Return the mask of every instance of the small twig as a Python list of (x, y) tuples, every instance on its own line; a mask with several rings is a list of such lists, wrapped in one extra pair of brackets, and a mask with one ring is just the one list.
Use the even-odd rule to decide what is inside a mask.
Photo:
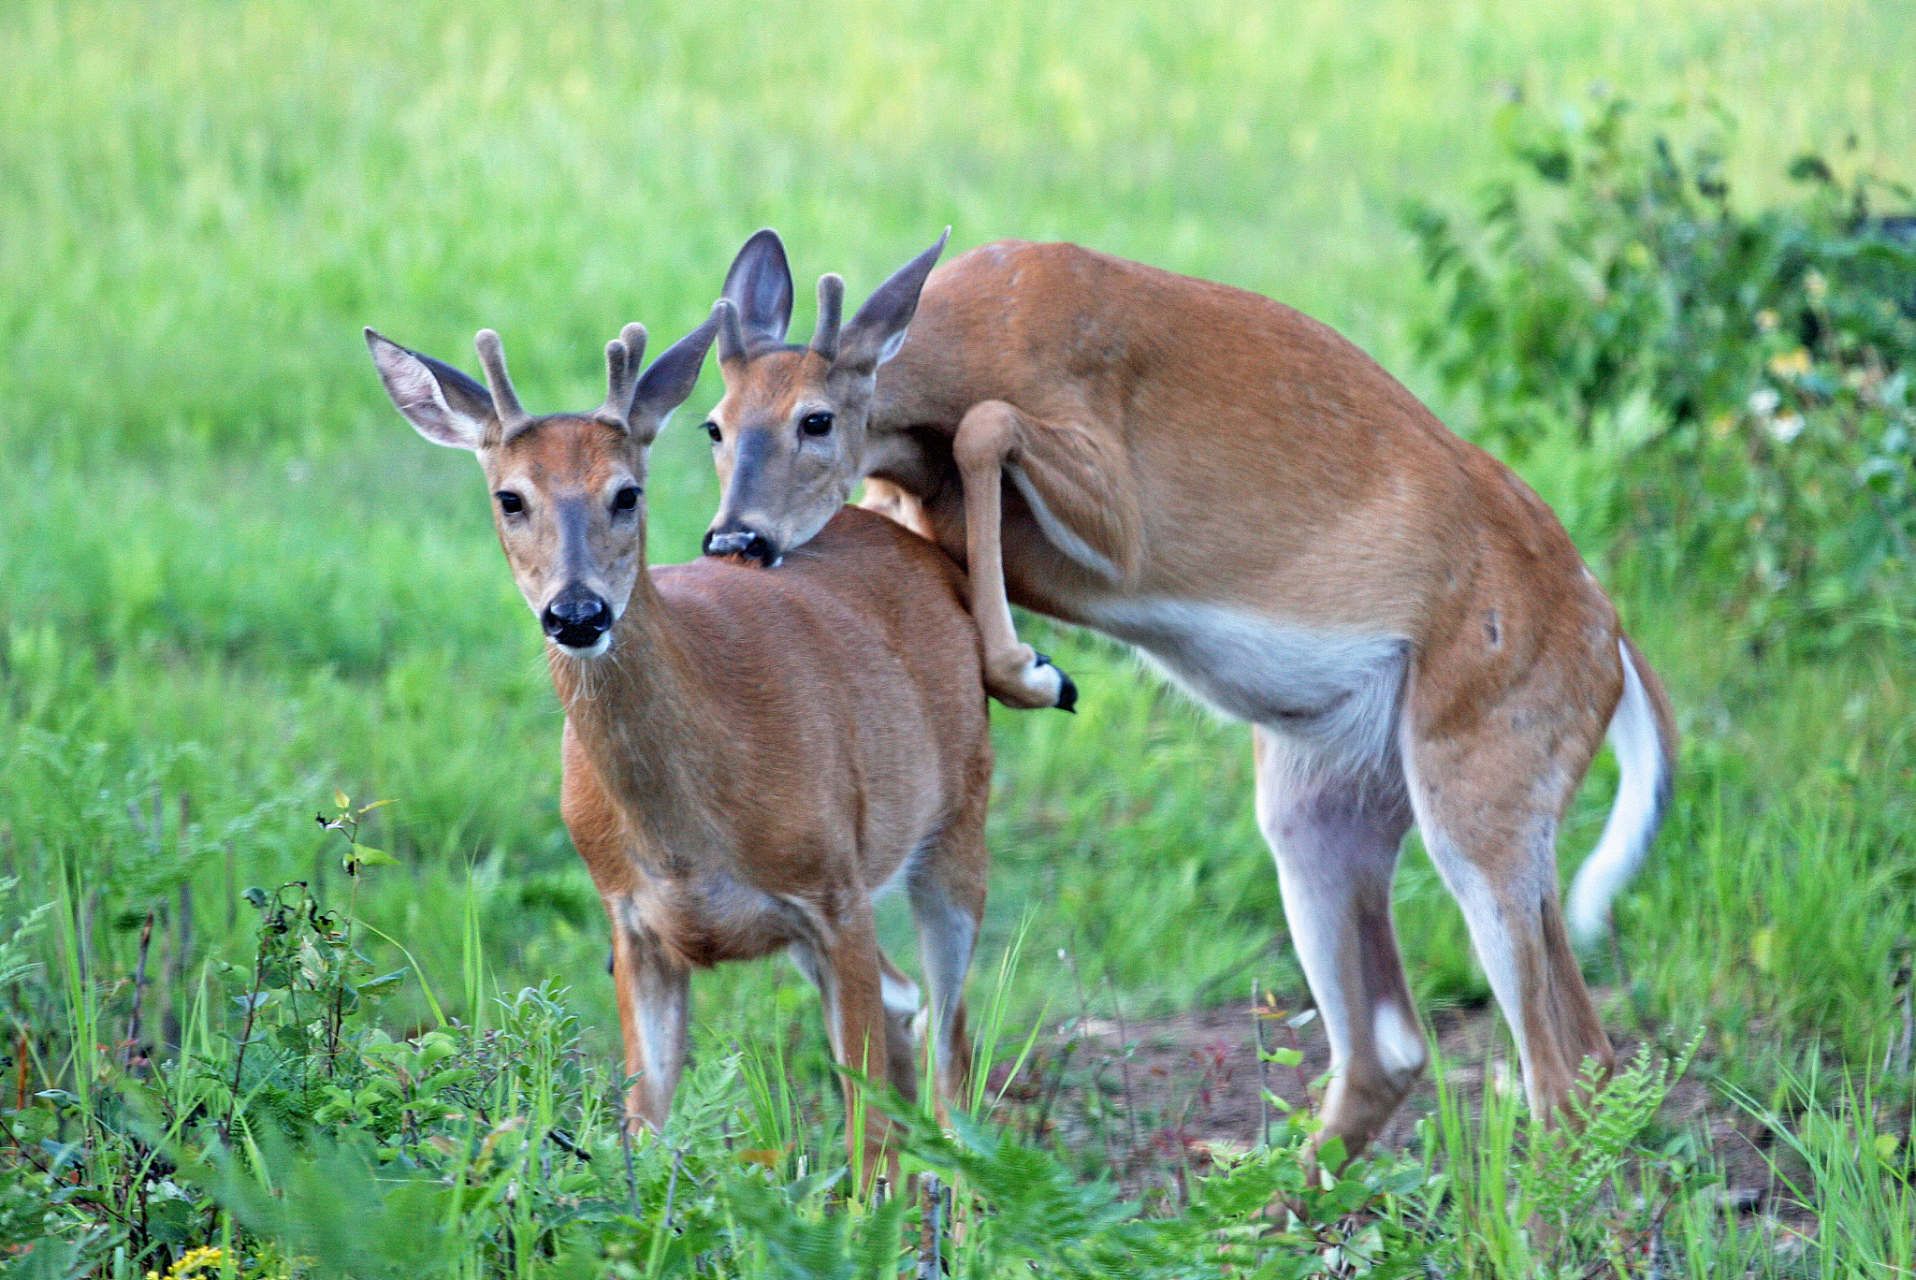
[(946, 1270), (944, 1258), (944, 1237), (948, 1224), (951, 1192), (936, 1175), (927, 1175), (924, 1181), (924, 1197), (923, 1222), (917, 1272), (918, 1280), (942, 1280)]
[(1293, 1069), (1308, 1113), (1314, 1114), (1315, 1102), (1311, 1095), (1308, 1079), (1303, 1071), (1301, 1042), (1297, 1034), (1296, 1019), (1285, 1019), (1285, 1024), (1292, 1048), (1299, 1055)]
[[(50, 1181), (58, 1182), (60, 1176), (39, 1158), (34, 1149), (24, 1144), (17, 1133), (13, 1131), (4, 1114), (0, 1116), (0, 1130), (40, 1173)], [(90, 1198), (84, 1201), (73, 1201), (98, 1209), (132, 1227), (134, 1223), (132, 1219), (111, 1207), (103, 1198), (97, 1199)]]
[(121, 1065), (130, 1072), (142, 1037), (143, 999), (146, 983), (146, 973), (149, 949), (155, 921), (155, 911), (148, 909), (140, 936), (126, 1044)]
[(1042, 1099), (1029, 1133), (1030, 1139), (1037, 1140), (1042, 1139), (1048, 1120), (1049, 1112), (1061, 1090), (1067, 1064), (1077, 1048), (1077, 1040), (1068, 1040), (1058, 1054), (1049, 1087)]
[(227, 1115), (220, 1126), (222, 1140), (230, 1143), (232, 1123), (236, 1116), (241, 1094), (243, 1066), (258, 1008), (263, 977), (264, 958), (262, 950), (256, 945), (255, 973), (247, 1002), (247, 1007), (235, 1060), (232, 1096)]
[(1902, 1031), (1898, 1053), (1898, 1065), (1900, 1074), (1907, 1077), (1911, 1071), (1912, 1049), (1912, 1040), (1916, 1033), (1916, 986), (1906, 986), (1903, 995)]
[(1121, 1080), (1124, 1088), (1127, 1124), (1134, 1152), (1140, 1145), (1129, 1065), (1131, 1046), (1120, 1002), (1107, 979), (1104, 984), (1107, 995), (1110, 999), (1119, 1033), (1119, 1063)]
[(1260, 981), (1254, 977), (1251, 984), (1252, 1016), (1255, 1042), (1258, 1059), (1258, 1068), (1260, 1091), (1260, 1146), (1270, 1146), (1270, 1083), (1268, 1077), (1268, 1064), (1263, 1022), (1263, 1011), (1260, 996)]
[[(1622, 1252), (1627, 1254), (1643, 1244), (1646, 1239), (1660, 1240), (1662, 1222), (1673, 1202), (1677, 1191), (1673, 1187), (1665, 1196), (1648, 1224), (1637, 1233)], [(1610, 1258), (1602, 1258), (1592, 1263), (1580, 1276), (1578, 1280), (1595, 1280), (1604, 1269), (1612, 1266)]]
[(619, 1134), (628, 1188), (629, 1201), (633, 1218), (637, 1220), (641, 1215), (641, 1210), (636, 1182), (632, 1142), (629, 1128), (622, 1117), (619, 1126)]
[(239, 896), (237, 881), (237, 864), (235, 844), (230, 838), (224, 844), (227, 906), (226, 917), (226, 927), (229, 934), (237, 928)]
[(16, 1111), (23, 1111), (26, 1106), (28, 1075), (28, 1067), (29, 1041), (27, 1031), (23, 1024), (17, 1027), (16, 1044)]
[(669, 1233), (671, 1229), (676, 1187), (683, 1164), (683, 1151), (675, 1149), (673, 1166), (669, 1177), (667, 1195), (665, 1201), (661, 1230)]
[(167, 1051), (178, 1051), (182, 1041), (181, 1010), (185, 1004), (185, 979), (192, 942), (192, 893), (190, 884), (183, 881), (179, 887), (173, 944), (168, 960), (165, 987), (167, 998), (162, 1027), (162, 1038)]
[[(1092, 1069), (1090, 1094), (1097, 1099), (1099, 1108), (1098, 1127), (1113, 1172), (1121, 1172), (1121, 1166), (1105, 1119), (1101, 1083), (1103, 1063)], [(1078, 1035), (1081, 1039), (1089, 1034), (1088, 1026), (1090, 1019), (1087, 995), (1077, 966), (1065, 949), (1059, 948), (1059, 959), (1072, 974), (1080, 1005), (1080, 1019), (1078, 1025)]]

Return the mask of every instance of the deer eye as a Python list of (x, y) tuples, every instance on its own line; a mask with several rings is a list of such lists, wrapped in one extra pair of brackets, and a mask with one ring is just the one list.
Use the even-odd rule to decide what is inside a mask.
[(805, 415), (800, 422), (800, 429), (805, 435), (815, 437), (824, 436), (831, 431), (835, 416), (829, 412), (815, 412)]
[(704, 429), (708, 435), (713, 444), (717, 444), (721, 442), (722, 438), (721, 430), (715, 422), (707, 421), (704, 425)]
[(627, 486), (616, 492), (613, 501), (613, 509), (618, 512), (629, 512), (635, 510), (641, 492), (637, 487)]
[(521, 514), (524, 510), (524, 503), (522, 498), (519, 494), (509, 491), (500, 491), (494, 495), (502, 511), (507, 515)]

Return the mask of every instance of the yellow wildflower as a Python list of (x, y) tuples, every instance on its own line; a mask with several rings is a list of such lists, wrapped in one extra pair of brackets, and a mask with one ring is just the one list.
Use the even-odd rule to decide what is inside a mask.
[(170, 1266), (163, 1277), (159, 1272), (149, 1270), (146, 1274), (146, 1280), (199, 1280), (206, 1272), (218, 1269), (224, 1258), (223, 1250), (217, 1247), (197, 1247), (187, 1251)]
[(1772, 374), (1780, 378), (1788, 378), (1801, 377), (1809, 372), (1812, 364), (1808, 351), (1804, 347), (1799, 347), (1771, 358), (1769, 368)]

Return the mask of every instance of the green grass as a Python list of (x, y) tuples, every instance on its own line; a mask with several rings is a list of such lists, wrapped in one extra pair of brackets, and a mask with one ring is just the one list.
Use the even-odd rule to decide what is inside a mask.
[[(519, 388), (534, 410), (597, 403), (602, 342), (632, 318), (664, 337), (697, 322), (743, 236), (768, 223), (785, 233), (800, 280), (841, 269), (856, 297), (950, 222), (960, 249), (1000, 236), (1058, 237), (1269, 293), (1337, 325), (1430, 397), (1409, 334), (1434, 305), (1397, 212), (1411, 194), (1463, 206), (1493, 169), (1490, 115), (1510, 91), (1575, 106), (1598, 81), (1645, 101), (1714, 97), (1741, 120), (1734, 189), (1760, 201), (1798, 149), (1844, 145), (1888, 174), (1916, 177), (1916, 9), (1909, 3), (1301, 3), (1273, 11), (1211, 1), (1114, 11), (1110, 5), (503, 4), (18, 3), (0, 10), (0, 692), (0, 873), (22, 879), (0, 922), (72, 885), (74, 982), (96, 982), (103, 1037), (117, 1035), (144, 913), (190, 885), (193, 959), (172, 977), (183, 1002), (205, 963), (251, 956), (246, 886), (322, 877), (334, 902), (344, 879), (312, 816), (334, 789), (398, 800), (367, 831), (402, 859), (364, 885), (359, 916), (408, 947), (451, 1014), (482, 1018), (492, 990), (567, 982), (588, 1054), (609, 1057), (616, 1037), (598, 905), (557, 820), (557, 717), (533, 627), (499, 558), (472, 463), (420, 443), (385, 403), (358, 336), (362, 324), (471, 368), (470, 334), (488, 324), (506, 335)], [(1641, 564), (1604, 565), (1585, 498), (1591, 457), (1541, 451), (1523, 469), (1588, 546), (1676, 698), (1689, 742), (1669, 830), (1620, 912), (1632, 996), (1610, 1012), (1709, 1028), (1708, 1069), (1775, 1106), (1811, 1065), (1879, 1065), (1901, 1022), (1915, 866), (1908, 650), (1846, 655), (1809, 668), (1728, 650), (1679, 582)], [(1291, 990), (1275, 883), (1251, 817), (1248, 736), (1161, 689), (1115, 646), (1028, 623), (1086, 690), (1079, 718), (993, 712), (1000, 757), (984, 974), (1022, 925), (1028, 942), (1008, 996), (1014, 1025), (1076, 1002), (1058, 950), (1135, 1014), (1241, 994), (1253, 973)], [(1432, 1003), (1486, 998), (1455, 910), (1414, 848), (1400, 874), (1399, 915), (1414, 985)], [(717, 500), (703, 442), (680, 424), (657, 447), (651, 502), (655, 557), (689, 558)], [(715, 1044), (740, 1038), (767, 1002), (801, 1000), (762, 965), (701, 977), (695, 999)], [(1601, 762), (1564, 835), (1567, 865), (1595, 840), (1612, 775)], [(66, 1080), (46, 1008), (16, 1007), (36, 1033), (36, 1084)], [(431, 1020), (417, 985), (385, 1007), (395, 1033)], [(1880, 1096), (1907, 1108), (1907, 1062)]]

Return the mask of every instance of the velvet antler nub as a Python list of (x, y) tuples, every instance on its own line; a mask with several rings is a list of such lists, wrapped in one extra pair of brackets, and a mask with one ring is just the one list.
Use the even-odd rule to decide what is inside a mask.
[(714, 306), (720, 322), (718, 337), (719, 354), (721, 362), (729, 362), (747, 358), (748, 353), (745, 335), (737, 307), (729, 298), (720, 298)]
[(531, 420), (519, 403), (507, 371), (499, 335), (491, 329), (481, 329), (475, 337), (475, 345), (493, 404), (494, 414), (503, 430), (502, 443), (509, 440), (526, 426)]
[(839, 343), (844, 287), (843, 278), (835, 273), (828, 273), (820, 277), (817, 288), (818, 302), (818, 315), (814, 334), (810, 344), (811, 350), (829, 362), (836, 359)]
[(607, 344), (608, 393), (605, 403), (591, 415), (597, 420), (624, 430), (630, 430), (630, 414), (634, 392), (642, 366), (647, 334), (643, 325), (632, 323), (625, 326), (620, 337)]

